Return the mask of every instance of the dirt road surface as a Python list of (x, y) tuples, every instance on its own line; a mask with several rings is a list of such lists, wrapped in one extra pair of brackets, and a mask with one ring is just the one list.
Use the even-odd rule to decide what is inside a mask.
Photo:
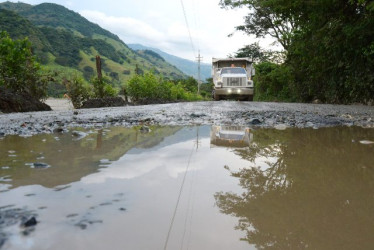
[(90, 128), (111, 126), (160, 125), (173, 125), (177, 126), (194, 125), (240, 125), (252, 127), (259, 127), (284, 129), (288, 127), (296, 127), (303, 128), (310, 127), (315, 128), (337, 126), (359, 126), (367, 128), (374, 128), (374, 106), (348, 105), (302, 104), (292, 103), (241, 102), (233, 101), (221, 101), (219, 102), (206, 102), (178, 103), (138, 106), (128, 106), (112, 108), (82, 109), (77, 110), (62, 108), (57, 106), (53, 107), (54, 111), (4, 114), (0, 114), (0, 136), (15, 134), (26, 136), (39, 133), (45, 133), (62, 132), (72, 127), (83, 127)]

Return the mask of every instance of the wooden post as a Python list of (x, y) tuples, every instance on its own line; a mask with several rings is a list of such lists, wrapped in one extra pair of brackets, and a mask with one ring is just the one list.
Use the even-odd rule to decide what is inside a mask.
[(101, 59), (99, 55), (97, 55), (96, 58), (96, 66), (98, 78), (100, 80), (102, 79), (102, 75), (101, 64)]

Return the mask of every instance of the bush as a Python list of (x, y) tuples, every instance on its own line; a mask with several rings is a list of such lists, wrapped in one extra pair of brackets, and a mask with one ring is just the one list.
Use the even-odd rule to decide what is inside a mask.
[(69, 80), (65, 79), (64, 84), (67, 90), (67, 94), (71, 99), (74, 108), (80, 108), (82, 105), (84, 101), (88, 100), (91, 95), (91, 93), (90, 86), (87, 85), (82, 78), (77, 77), (79, 76), (74, 76), (73, 78)]
[(47, 73), (42, 74), (40, 67), (32, 53), (31, 44), (28, 39), (16, 40), (12, 40), (6, 32), (0, 32), (0, 84), (13, 91), (16, 93), (26, 93), (35, 98), (40, 100), (47, 96), (47, 89), (48, 81), (53, 77)]
[(96, 77), (92, 79), (93, 91), (93, 97), (96, 98), (112, 97), (117, 96), (119, 91), (108, 83), (108, 79), (106, 78), (102, 78), (100, 79)]
[(199, 95), (190, 92), (186, 90), (181, 82), (175, 83), (157, 77), (151, 73), (146, 73), (142, 76), (140, 75), (136, 75), (130, 79), (126, 87), (126, 92), (128, 96), (130, 96), (133, 102), (140, 102), (148, 100), (161, 101), (175, 101), (182, 100), (191, 101), (202, 100), (203, 98)]
[(255, 100), (260, 101), (296, 101), (297, 99), (296, 94), (294, 94), (292, 87), (294, 83), (294, 79), (293, 74), (290, 67), (283, 64), (281, 65), (269, 62), (263, 62), (256, 65), (256, 76), (254, 77), (255, 87)]

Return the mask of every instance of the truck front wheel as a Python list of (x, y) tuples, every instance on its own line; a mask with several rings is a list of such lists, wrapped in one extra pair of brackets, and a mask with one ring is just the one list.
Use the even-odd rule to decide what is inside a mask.
[(253, 95), (249, 95), (247, 99), (249, 101), (253, 101)]
[(220, 96), (215, 93), (214, 94), (214, 99), (215, 101), (219, 101), (220, 100)]

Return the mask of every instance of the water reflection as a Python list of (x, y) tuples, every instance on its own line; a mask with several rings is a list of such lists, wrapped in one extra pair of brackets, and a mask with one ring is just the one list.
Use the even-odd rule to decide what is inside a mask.
[(235, 149), (234, 153), (249, 161), (248, 167), (238, 170), (232, 170), (234, 163), (226, 166), (233, 178), (237, 179), (242, 188), (242, 192), (219, 192), (215, 194), (216, 203), (222, 213), (230, 214), (238, 218), (236, 229), (246, 232), (246, 236), (241, 239), (261, 249), (299, 249), (303, 248), (320, 249), (371, 249), (374, 244), (372, 234), (374, 230), (374, 145), (359, 143), (363, 140), (373, 141), (374, 135), (374, 130), (354, 128), (314, 129), (289, 129), (284, 131), (272, 130), (260, 130), (254, 131), (253, 142), (249, 146), (249, 150)]
[(123, 128), (116, 127), (109, 129), (101, 129), (86, 131), (71, 131), (67, 133), (45, 134), (30, 137), (8, 136), (0, 141), (1, 148), (0, 155), (0, 184), (4, 183), (3, 189), (13, 188), (26, 185), (38, 184), (47, 187), (53, 187), (68, 184), (79, 180), (83, 177), (97, 171), (99, 167), (107, 165), (111, 162), (117, 160), (129, 150), (133, 148), (150, 148), (160, 143), (166, 136), (170, 136), (180, 129), (180, 127), (165, 127), (151, 128), (150, 133), (141, 133), (138, 127), (130, 128)]
[[(253, 130), (237, 127), (202, 127), (151, 127), (151, 131), (137, 128), (112, 128), (100, 130), (82, 130), (59, 134), (34, 136), (29, 138), (7, 137), (0, 139), (0, 198), (0, 248), (9, 249), (122, 249), (234, 249), (276, 248), (287, 249), (309, 247), (313, 249), (366, 249), (374, 243), (370, 236), (373, 231), (373, 207), (374, 190), (373, 157), (374, 143), (364, 143), (374, 141), (373, 130), (354, 128), (337, 128), (313, 130), (288, 129), (284, 131), (274, 130)], [(37, 224), (32, 232), (19, 227), (20, 221), (32, 217), (36, 218)]]
[(249, 145), (253, 139), (253, 135), (248, 127), (240, 126), (212, 126), (210, 136), (211, 147), (217, 146), (218, 147), (229, 147), (227, 148), (244, 147), (249, 146)]

